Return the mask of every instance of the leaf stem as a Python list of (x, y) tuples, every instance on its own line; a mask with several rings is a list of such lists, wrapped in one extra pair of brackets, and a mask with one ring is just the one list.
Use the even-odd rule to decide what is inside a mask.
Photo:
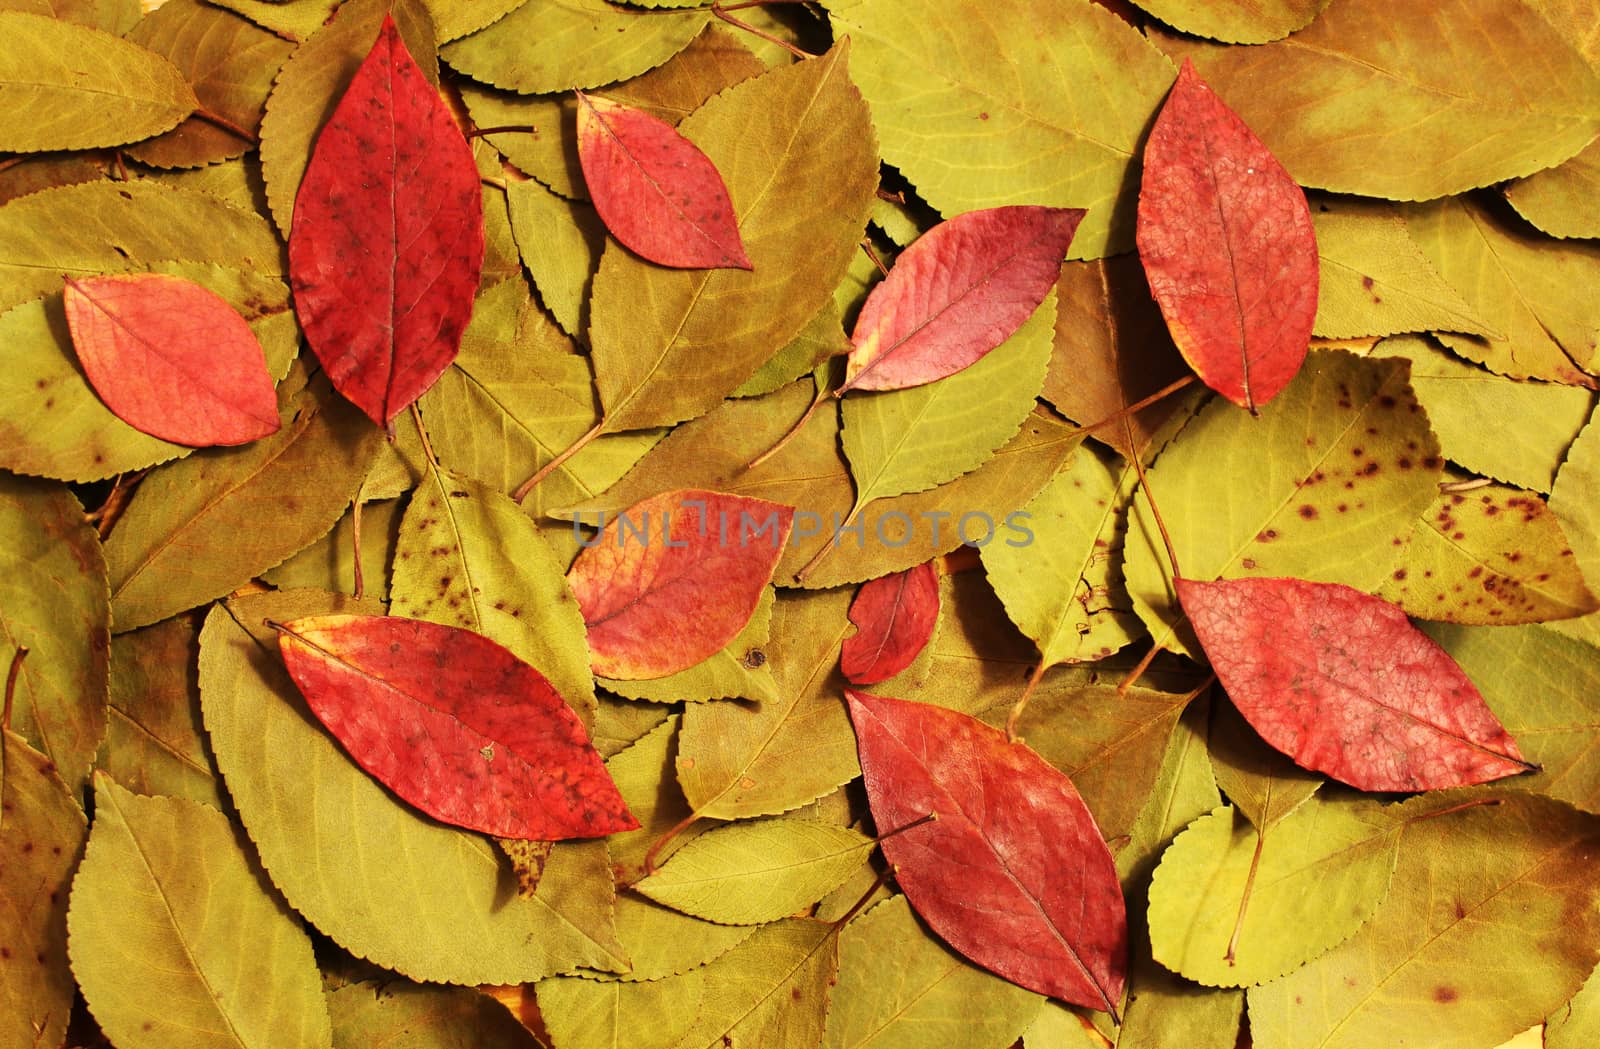
[(436, 470), (440, 468), (440, 464), (434, 452), (418, 406), (414, 401), (410, 407), (411, 412), (418, 434), (420, 445), (427, 461)]
[(874, 249), (869, 239), (864, 238), (859, 244), (860, 247), (877, 268), (881, 276), (887, 277), (889, 272), (888, 269)]
[[(769, 42), (781, 47), (802, 60), (813, 58), (817, 56), (798, 47), (787, 41), (728, 14), (728, 9), (717, 3), (713, 3), (710, 9), (713, 15), (736, 28), (743, 30)], [(740, 4), (735, 7), (761, 6), (762, 5)]]
[(891, 864), (887, 869), (879, 872), (873, 883), (866, 891), (845, 914), (831, 923), (832, 930), (836, 933), (844, 928), (866, 905), (877, 892), (886, 885), (889, 880), (897, 874), (898, 869)]
[(895, 829), (879, 835), (874, 841), (880, 844), (886, 840), (918, 827), (938, 820), (940, 815), (935, 811), (930, 811), (922, 817)]
[(1047, 662), (1042, 657), (1028, 680), (1021, 695), (1014, 705), (1007, 719), (1005, 729), (1008, 741), (1014, 743), (1022, 742), (1016, 731), (1018, 723), (1032, 695), (1048, 667)]
[(1118, 696), (1125, 696), (1127, 692), (1133, 685), (1148, 669), (1161, 649), (1153, 642), (1151, 647), (1125, 678), (1117, 686)]
[(1122, 421), (1129, 444), (1129, 449), (1139, 480), (1140, 486), (1144, 491), (1157, 525), (1171, 566), (1174, 579), (1183, 578), (1172, 541), (1156, 503), (1153, 493), (1150, 488), (1142, 460), (1142, 454), (1135, 448), (1131, 423), (1128, 417), (1124, 416)]
[(1224, 957), (1225, 961), (1231, 966), (1235, 965), (1236, 950), (1247, 908), (1253, 893), (1253, 887), (1261, 859), (1264, 843), (1264, 830), (1256, 828), (1257, 839), (1243, 890), (1235, 924), (1230, 937)]
[(353, 500), (351, 510), (353, 562), (354, 598), (359, 601), (364, 597), (364, 573), (361, 554), (361, 538), (362, 502), (358, 493), (357, 498)]
[(825, 558), (830, 551), (837, 547), (838, 533), (849, 529), (855, 522), (866, 504), (858, 502), (842, 525), (836, 530), (834, 536), (830, 540), (826, 540), (822, 546), (794, 576), (796, 583), (802, 583), (805, 579)]
[(471, 138), (506, 133), (520, 133), (537, 134), (538, 128), (534, 125), (497, 125), (486, 127), (475, 127), (468, 130), (467, 137)]
[(802, 431), (821, 405), (829, 398), (826, 383), (814, 378), (816, 392), (812, 402), (802, 415), (784, 434), (777, 442), (744, 465), (741, 472), (747, 472), (758, 467), (776, 455), (794, 439)]
[(25, 646), (19, 645), (14, 653), (7, 676), (4, 695), (3, 706), (0, 710), (0, 729), (6, 730), (10, 729), (16, 686), (22, 663), (30, 650)]
[(654, 875), (658, 870), (656, 861), (663, 848), (700, 819), (699, 814), (692, 812), (655, 842), (651, 846), (644, 856), (643, 861), (646, 876)]
[(20, 154), (2, 159), (0, 159), (0, 172), (3, 172), (26, 161), (31, 156), (28, 154)]
[(259, 145), (259, 138), (255, 133), (226, 118), (204, 107), (199, 107), (191, 114), (193, 117), (231, 134), (253, 145)]
[(1110, 423), (1126, 419), (1151, 406), (1194, 383), (1196, 377), (1191, 374), (1175, 381), (1132, 404), (1128, 405), (1093, 423), (1076, 427), (1073, 433), (1087, 435)]
[(603, 416), (592, 428), (579, 438), (570, 446), (542, 467), (512, 493), (512, 500), (521, 504), (534, 487), (600, 436), (606, 424), (606, 420)]

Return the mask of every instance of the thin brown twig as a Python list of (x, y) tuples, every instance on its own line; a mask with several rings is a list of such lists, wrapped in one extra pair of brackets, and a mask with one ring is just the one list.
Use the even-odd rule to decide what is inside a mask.
[(352, 501), (351, 515), (352, 533), (354, 598), (359, 601), (364, 597), (364, 572), (361, 553), (361, 538), (362, 502), (358, 493), (356, 499)]
[(604, 429), (606, 421), (603, 417), (594, 427), (581, 436), (570, 446), (542, 467), (512, 493), (512, 499), (519, 504), (543, 480), (600, 436)]
[(28, 647), (19, 645), (13, 656), (6, 681), (3, 706), (0, 710), (0, 729), (10, 729), (16, 685), (19, 675), (22, 662), (29, 652)]
[(506, 133), (520, 133), (537, 134), (538, 128), (534, 125), (498, 125), (486, 127), (475, 127), (467, 131), (467, 137), (471, 138)]
[(259, 145), (259, 137), (252, 131), (208, 109), (202, 107), (197, 109), (192, 113), (193, 117), (231, 134), (253, 145)]
[(24, 162), (30, 158), (30, 154), (22, 154), (0, 160), (0, 173)]
[(644, 856), (643, 863), (646, 875), (654, 875), (658, 869), (656, 861), (662, 849), (692, 825), (700, 819), (698, 813), (691, 813), (653, 843)]
[(889, 272), (886, 266), (878, 255), (868, 239), (863, 239), (859, 245), (878, 270), (881, 276), (887, 277)]
[[(736, 28), (743, 30), (780, 47), (803, 60), (818, 57), (775, 35), (762, 30), (727, 13), (729, 9), (715, 3), (710, 8), (713, 15)], [(739, 5), (743, 6), (760, 6), (758, 5)]]
[(744, 465), (741, 472), (747, 472), (758, 467), (776, 455), (794, 439), (804, 428), (818, 409), (828, 398), (827, 384), (816, 380), (816, 393), (810, 405), (802, 415), (784, 434), (778, 441)]
[(1008, 740), (1013, 743), (1022, 742), (1017, 733), (1017, 725), (1031, 697), (1049, 666), (1042, 657), (1026, 684), (1022, 694), (1014, 705), (1007, 719), (1005, 730)]

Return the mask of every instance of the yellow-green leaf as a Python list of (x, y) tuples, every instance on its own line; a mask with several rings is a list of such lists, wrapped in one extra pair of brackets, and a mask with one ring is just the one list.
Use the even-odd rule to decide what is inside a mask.
[(207, 0), (244, 16), (256, 24), (293, 42), (302, 42), (324, 27), (344, 0)]
[(510, 184), (506, 195), (511, 227), (523, 262), (543, 303), (566, 333), (576, 339), (585, 339), (588, 333), (590, 288), (606, 243), (606, 229), (591, 205), (564, 199), (534, 180)]
[(1294, 811), (1322, 787), (1324, 780), (1316, 774), (1300, 768), (1284, 755), (1264, 742), (1230, 703), (1218, 703), (1214, 706), (1207, 744), (1216, 782), (1233, 806), (1257, 828), (1268, 829)]
[(19, 11), (32, 13), (102, 30), (115, 36), (122, 36), (138, 21), (142, 12), (138, 0), (0, 0), (0, 11)]
[(436, 27), (438, 39), (441, 44), (468, 35), (494, 23), (524, 4), (528, 0), (424, 0)]
[[(1592, 591), (1600, 587), (1600, 521), (1594, 513), (1594, 507), (1600, 504), (1600, 427), (1592, 416), (1570, 447), (1552, 488), (1548, 505), (1559, 521), (1571, 542), (1575, 557)], [(1554, 630), (1600, 647), (1600, 613), (1594, 613), (1577, 619), (1560, 621), (1551, 625)]]
[(763, 704), (779, 698), (767, 655), (771, 619), (775, 598), (773, 588), (764, 590), (754, 612), (740, 632), (722, 649), (694, 666), (661, 678), (629, 680), (596, 678), (598, 685), (619, 696), (665, 703), (682, 701), (695, 702), (723, 698), (739, 698)]
[(1600, 144), (1592, 144), (1557, 167), (1514, 181), (1505, 191), (1506, 198), (1521, 216), (1534, 226), (1549, 235), (1564, 238), (1600, 238), (1600, 225), (1590, 204), (1600, 192)]
[[(356, 592), (354, 508), (353, 504), (329, 532), (276, 567), (260, 574), (264, 581), (279, 589), (307, 588), (352, 594)], [(363, 584), (367, 593), (384, 601), (388, 598), (390, 573), (405, 504), (397, 498), (361, 503), (360, 548)], [(371, 474), (360, 495), (367, 494)]]
[(186, 798), (221, 810), (225, 807), (221, 784), (212, 759), (201, 719), (197, 667), (198, 625), (194, 617), (182, 616), (133, 632), (120, 634), (111, 640), (109, 723), (105, 747), (98, 766), (135, 793)]
[(502, 1004), (474, 988), (426, 986), (385, 979), (378, 983), (353, 983), (329, 992), (326, 1001), (332, 1025), (333, 1049), (467, 1049), (464, 1039), (475, 1049), (537, 1049), (538, 1041)]
[(1186, 33), (1234, 44), (1261, 44), (1282, 38), (1310, 24), (1331, 0), (1137, 0), (1138, 6), (1174, 28)]
[(1565, 1006), (1557, 1010), (1547, 1019), (1543, 1034), (1542, 1049), (1586, 1049), (1600, 1039), (1600, 970), (1596, 971)]

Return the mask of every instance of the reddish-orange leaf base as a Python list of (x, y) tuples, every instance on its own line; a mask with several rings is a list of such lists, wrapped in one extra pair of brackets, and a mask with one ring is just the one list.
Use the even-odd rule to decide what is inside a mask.
[(630, 250), (659, 265), (681, 268), (751, 268), (724, 181), (709, 157), (670, 125), (643, 111), (578, 91), (577, 152), (592, 201), (609, 232)]
[(931, 561), (907, 570), (869, 581), (861, 588), (849, 611), (849, 619), (859, 630), (842, 644), (841, 667), (848, 680), (855, 684), (866, 685), (885, 681), (907, 668), (927, 644), (937, 623), (940, 607), (937, 570)]
[(382, 616), (328, 615), (302, 618), (281, 626), (280, 646), (287, 668), (313, 711), (359, 765), (405, 801), (441, 821), (499, 837), (550, 840), (604, 835), (638, 828), (578, 718), (542, 674), (498, 644), (471, 631), (418, 620)]
[(1307, 353), (1318, 301), (1319, 262), (1313, 226), (1304, 192), (1242, 120), (1213, 93), (1187, 59), (1146, 143), (1137, 222), (1137, 245), (1150, 285), (1179, 349), (1206, 385), (1251, 411), (1279, 393), (1299, 370)]
[[(927, 704), (846, 691), (870, 805), (882, 848), (911, 904), (934, 931), (970, 960), (1023, 987), (1069, 1002), (1114, 1013), (1125, 986), (1127, 943), (1125, 908), (1115, 864), (1094, 820), (1069, 778), (1022, 744), (1008, 742), (1004, 734), (963, 713)], [(937, 819), (894, 834), (932, 812)]]
[(1531, 770), (1516, 745), (1466, 675), (1444, 650), (1415, 628), (1397, 606), (1347, 586), (1285, 578), (1254, 578), (1208, 582), (1177, 579), (1176, 592), (1217, 676), (1237, 708), (1266, 741), (1302, 766), (1367, 791), (1417, 791), (1475, 784)]
[(154, 437), (188, 446), (239, 445), (267, 436), (280, 428), (274, 385), (260, 345), (247, 323), (225, 300), (191, 281), (161, 273), (65, 279), (64, 307), (74, 347), (87, 379), (110, 410), (130, 426)]
[(378, 38), (319, 136), (296, 199), (289, 243), (290, 277), (301, 327), (336, 389), (380, 425), (386, 425), (430, 387), (456, 356), (479, 283), (484, 247), (480, 181), (471, 151), (442, 100), (413, 59), (387, 15)]
[(592, 667), (598, 676), (627, 680), (658, 678), (689, 668), (722, 649), (747, 624), (784, 551), (792, 525), (793, 509), (776, 503), (701, 490), (677, 490), (642, 500), (607, 524), (574, 561), (567, 578), (587, 624)]
[(869, 294), (853, 331), (846, 381), (840, 389), (892, 390), (930, 383), (971, 365), (1005, 341), (1033, 313), (1058, 279), (1063, 260), (1084, 210), (1029, 206), (1009, 206), (964, 213), (934, 227), (915, 241), (899, 257), (889, 275)]

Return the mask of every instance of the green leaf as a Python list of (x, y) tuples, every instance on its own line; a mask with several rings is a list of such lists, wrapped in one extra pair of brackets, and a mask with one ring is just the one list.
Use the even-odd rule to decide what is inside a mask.
[(854, 830), (800, 817), (736, 823), (706, 832), (676, 851), (656, 873), (635, 884), (636, 890), (667, 906), (714, 922), (742, 925), (764, 924), (796, 913), (832, 891), (865, 862), (874, 845), (873, 840)]
[(260, 125), (260, 154), (272, 220), (286, 240), (291, 229), (294, 201), (316, 139), (376, 39), (384, 17), (392, 14), (408, 49), (431, 82), (437, 80), (434, 29), (423, 0), (349, 0), (338, 7), (335, 19), (314, 33), (288, 58), (278, 73)]
[(243, 156), (198, 168), (146, 172), (144, 177), (149, 181), (172, 188), (196, 192), (220, 199), (238, 209), (267, 215), (265, 188), (258, 156), (253, 152)]
[(1311, 23), (1331, 0), (1137, 0), (1138, 6), (1179, 31), (1228, 43), (1259, 44), (1283, 38)]
[(202, 193), (172, 189), (155, 183), (99, 181), (47, 190), (0, 207), (0, 310), (60, 290), (62, 277), (142, 270), (159, 261), (180, 259), (247, 271), (259, 278), (277, 278), (285, 273), (281, 243), (266, 220)]
[(338, 9), (344, 0), (206, 0), (241, 15), (258, 25), (293, 42), (303, 42), (324, 26)]
[(232, 800), (269, 876), (291, 905), (347, 951), (418, 980), (472, 984), (524, 982), (581, 965), (620, 968), (609, 923), (612, 888), (590, 842), (553, 848), (534, 897), (519, 897), (509, 870), (487, 839), (438, 824), (402, 805), (353, 763), (310, 713), (282, 665), (275, 638), (263, 621), (339, 611), (381, 613), (375, 604), (305, 590), (238, 598), (212, 610), (201, 636), (200, 679), (204, 721)]
[(68, 891), (86, 833), (85, 818), (73, 791), (57, 775), (54, 762), (28, 745), (21, 736), (6, 728), (0, 731), (0, 863), (0, 929), (4, 930), (7, 956), (0, 965), (0, 999), (8, 1003), (0, 1013), (0, 1043), (17, 1046), (54, 1046), (63, 1044), (77, 989), (68, 963), (67, 920)]
[(1585, 1049), (1600, 1038), (1600, 975), (1592, 974), (1583, 986), (1566, 1005), (1556, 1011), (1547, 1019), (1543, 1035), (1543, 1049)]
[(619, 883), (630, 884), (644, 876), (646, 855), (663, 836), (675, 830), (685, 837), (700, 832), (701, 828), (685, 824), (689, 810), (672, 774), (679, 723), (677, 715), (671, 714), (626, 746), (619, 749), (607, 759), (607, 770), (640, 825), (638, 829), (609, 836), (607, 842)]
[(630, 78), (661, 64), (683, 49), (702, 29), (710, 16), (704, 11), (658, 13), (641, 11), (596, 0), (544, 0), (523, 5), (484, 29), (442, 47), (439, 56), (455, 70), (488, 85), (521, 93), (546, 93), (595, 87)]
[(327, 1049), (332, 1038), (311, 943), (292, 913), (271, 890), (234, 827), (217, 811), (188, 799), (136, 796), (102, 774), (96, 780), (94, 821), (86, 854), (73, 884), (68, 922), (72, 966), (93, 1016), (106, 1035), (125, 1048), (212, 1049), (219, 1046)]
[(737, 698), (763, 703), (777, 700), (778, 694), (766, 653), (775, 598), (773, 588), (764, 590), (755, 610), (741, 632), (721, 650), (694, 666), (662, 678), (630, 680), (596, 678), (597, 685), (622, 697), (666, 703), (681, 701), (695, 702), (723, 698)]
[(1142, 897), (1160, 854), (1183, 828), (1222, 803), (1208, 748), (1208, 726), (1212, 704), (1203, 700), (1190, 705), (1169, 740), (1157, 777), (1124, 843), (1114, 849), (1125, 896)]
[(1350, 338), (1436, 330), (1467, 333), (1492, 338), (1504, 337), (1479, 318), (1472, 307), (1436, 270), (1412, 239), (1402, 213), (1391, 206), (1323, 200), (1312, 210), (1320, 262), (1319, 297), (1314, 334), (1326, 338)]
[(1274, 824), (1258, 830), (1226, 805), (1194, 822), (1165, 850), (1150, 887), (1149, 924), (1155, 960), (1191, 979), (1210, 986), (1247, 986), (1263, 983), (1289, 972), (1348, 938), (1369, 918), (1385, 896), (1396, 863), (1398, 836), (1393, 825), (1371, 804), (1306, 803)]
[(1516, 778), (1517, 788), (1550, 795), (1586, 811), (1600, 812), (1600, 751), (1595, 745), (1600, 735), (1600, 713), (1595, 698), (1600, 695), (1600, 651), (1537, 626), (1489, 628), (1436, 624), (1421, 625), (1462, 667), (1538, 771)]
[[(329, 532), (276, 567), (261, 573), (262, 580), (279, 589), (303, 588), (355, 594), (354, 503)], [(404, 504), (399, 498), (361, 503), (361, 544), (362, 578), (366, 593), (386, 602), (389, 592), (389, 579), (398, 540)], [(357, 500), (368, 491), (365, 483)]]
[(871, 105), (886, 160), (903, 172), (923, 198), (945, 217), (980, 208), (1022, 203), (1089, 209), (1069, 252), (1071, 258), (1097, 258), (1131, 249), (1138, 168), (1133, 161), (1151, 119), (1173, 81), (1174, 68), (1137, 30), (1090, 0), (1062, 0), (1044, 7), (1021, 0), (960, 0), (933, 5), (911, 19), (896, 0), (828, 0), (836, 36), (849, 35), (858, 51), (852, 72)]
[[(1596, 520), (1592, 508), (1600, 502), (1600, 428), (1592, 416), (1568, 450), (1551, 492), (1548, 506), (1560, 522), (1571, 543), (1576, 560), (1591, 586), (1600, 586), (1600, 521)], [(1600, 612), (1576, 619), (1552, 623), (1552, 629), (1600, 647)]]
[(424, 986), (386, 980), (379, 984), (354, 983), (329, 992), (326, 999), (332, 1026), (334, 1049), (370, 1049), (379, 1045), (387, 1049), (536, 1049), (538, 1042), (502, 1005), (477, 989)]
[(0, 150), (11, 152), (81, 149), (122, 145), (170, 130), (197, 108), (198, 100), (180, 70), (162, 56), (100, 30), (18, 11), (0, 11), (0, 124)]
[(1413, 617), (1454, 623), (1505, 626), (1575, 617), (1600, 608), (1588, 587), (1557, 520), (1537, 494), (1508, 486), (1492, 485), (1466, 492), (1440, 493), (1415, 526), (1401, 562), (1379, 592)]
[(990, 543), (981, 550), (983, 566), (1011, 621), (1038, 646), (1044, 665), (1100, 660), (1124, 647), (1143, 631), (1123, 588), (1120, 569), (1127, 502), (1134, 476), (1130, 468), (1115, 468), (1108, 454), (1086, 447), (1023, 508), (1032, 540), (1024, 544), (1010, 540)]
[[(1338, 350), (1311, 353), (1298, 377), (1254, 418), (1221, 399), (1209, 402), (1168, 447), (1149, 474), (1150, 488), (1164, 515), (1186, 579), (1290, 576), (1375, 591), (1396, 565), (1414, 521), (1434, 498), (1441, 467), (1437, 444), (1407, 382), (1407, 367), (1393, 362), (1366, 360)], [(1159, 646), (1187, 653), (1198, 652), (1171, 587), (1173, 574), (1151, 515), (1148, 492), (1141, 490), (1130, 514), (1125, 581), (1136, 608)]]
[(902, 895), (881, 903), (846, 927), (839, 941), (839, 972), (823, 1042), (824, 1049), (907, 1049), (991, 1049), (1012, 1044), (1032, 1022), (1045, 999), (967, 963), (926, 931)]
[(226, 807), (201, 718), (197, 664), (198, 624), (193, 617), (178, 617), (140, 630), (121, 634), (111, 639), (109, 723), (105, 747), (98, 767), (136, 793), (182, 797), (220, 810)]
[[(0, 378), (0, 464), (13, 471), (78, 481), (93, 480), (150, 466), (188, 455), (193, 449), (150, 436), (125, 423), (108, 408), (83, 373), (74, 348), (59, 290), (40, 300), (22, 304), (0, 316), (0, 354), (10, 354)], [(196, 263), (155, 262), (148, 269), (188, 278), (215, 292), (241, 312), (260, 341), (270, 375), (282, 377), (299, 349), (300, 333), (290, 308), (288, 286), (276, 278)]]
[(0, 0), (0, 11), (18, 11), (36, 14), (104, 31), (114, 36), (122, 36), (140, 19), (141, 12), (138, 0)]
[[(929, 703), (992, 719), (1009, 714), (1037, 661), (1032, 644), (1011, 625), (997, 597), (980, 572), (956, 572), (940, 578), (940, 616), (935, 634), (915, 663), (899, 675), (873, 688), (880, 694)], [(1038, 690), (1047, 697), (1062, 689), (1069, 691), (1085, 682), (1069, 671), (1056, 671), (1045, 675)], [(1040, 727), (1038, 721), (1030, 718), (1031, 729)]]
[[(110, 615), (105, 562), (97, 534), (85, 521), (81, 505), (63, 485), (0, 474), (0, 669), (0, 673), (17, 673), (9, 727), (52, 760), (73, 790), (83, 789), (106, 727)], [(28, 651), (15, 666), (21, 648)]]
[(437, 0), (424, 0), (436, 27), (439, 43), (452, 41), (489, 26), (523, 5), (528, 0)]
[(1460, 291), (1475, 312), (1504, 337), (1486, 339), (1440, 332), (1438, 337), (1456, 353), (1512, 378), (1533, 378), (1594, 387), (1597, 381), (1588, 373), (1600, 368), (1600, 355), (1596, 351), (1596, 327), (1585, 285), (1600, 278), (1600, 246), (1583, 243), (1554, 243), (1502, 213), (1462, 198), (1406, 209), (1406, 223), (1413, 239), (1447, 283)]
[(1317, 775), (1301, 768), (1280, 752), (1266, 744), (1229, 702), (1214, 705), (1208, 740), (1208, 750), (1216, 782), (1233, 806), (1258, 829), (1268, 829), (1293, 812), (1321, 788), (1325, 780)]
[(545, 307), (569, 336), (580, 340), (586, 337), (589, 325), (589, 292), (606, 243), (606, 230), (592, 206), (582, 202), (565, 200), (535, 180), (509, 184), (506, 195), (511, 226), (521, 258)]
[(1600, 191), (1600, 145), (1591, 144), (1572, 158), (1555, 167), (1516, 181), (1505, 189), (1505, 196), (1517, 213), (1544, 233), (1561, 238), (1600, 238), (1600, 225), (1588, 204)]
[(715, 924), (659, 905), (630, 891), (618, 893), (615, 911), (617, 941), (629, 962), (629, 968), (617, 978), (627, 982), (659, 980), (700, 967), (722, 956), (748, 938), (755, 931), (752, 927)]
[(943, 379), (915, 387), (884, 392), (856, 391), (841, 400), (842, 444), (857, 490), (855, 514), (873, 500), (924, 491), (976, 469), (1019, 432), (1041, 389), (1052, 350), (1055, 301), (1053, 290), (1036, 311), (1001, 345), (971, 365)]
[(128, 34), (128, 39), (172, 61), (192, 87), (203, 111), (235, 127), (231, 130), (218, 121), (191, 116), (174, 129), (127, 149), (129, 157), (159, 168), (201, 166), (244, 154), (254, 148), (263, 110), (273, 79), (294, 45), (235, 14), (194, 0), (166, 0), (162, 7), (150, 13)]
[(113, 617), (119, 631), (146, 625), (225, 594), (304, 547), (330, 529), (354, 497), (383, 437), (348, 403), (334, 396), (321, 375), (309, 385), (297, 390), (298, 380), (290, 377), (280, 390), (282, 429), (271, 436), (239, 449), (205, 449), (144, 479), (105, 546), (111, 580)]
[(1544, 21), (1531, 15), (1520, 0), (1442, 0), (1426, 5), (1394, 5), (1381, 0), (1338, 0), (1302, 31), (1275, 43), (1241, 49), (1187, 42), (1162, 33), (1161, 43), (1193, 59), (1200, 74), (1263, 141), (1297, 181), (1308, 187), (1399, 200), (1427, 200), (1552, 167), (1586, 147), (1600, 129), (1600, 82), (1583, 58)]
[[(1384, 340), (1373, 351), (1374, 358), (1396, 358), (1410, 361), (1412, 388), (1424, 409), (1446, 457), (1470, 471), (1533, 491), (1548, 492), (1565, 453), (1587, 419), (1596, 397), (1589, 391), (1573, 387), (1513, 381), (1458, 359), (1420, 336), (1400, 336)], [(1483, 421), (1491, 419), (1515, 419), (1515, 427), (1486, 427)]]
[(1600, 846), (1600, 824), (1558, 802), (1530, 795), (1463, 791), (1423, 795), (1392, 811), (1406, 825), (1401, 834), (1400, 856), (1388, 897), (1356, 935), (1288, 976), (1248, 992), (1252, 1033), (1259, 1049), (1364, 1049), (1390, 1041), (1396, 1031), (1426, 1031), (1430, 1048), (1453, 1049), (1494, 1045), (1539, 1022), (1576, 992), (1600, 955), (1600, 910), (1596, 909), (1595, 849)]
[(673, 1049), (690, 1030), (699, 1014), (707, 973), (703, 966), (669, 978), (645, 982), (630, 982), (572, 977), (558, 977), (541, 981), (536, 988), (537, 1003), (553, 1044), (565, 1049), (616, 1049), (624, 1045), (631, 1049)]
[(819, 369), (824, 369), (820, 381), (826, 382), (827, 360), (848, 353), (851, 344), (845, 332), (838, 308), (833, 301), (829, 301), (797, 336), (774, 355), (729, 396), (748, 397), (765, 395)]
[[(726, 184), (752, 269), (678, 270), (657, 266), (613, 244), (607, 248), (594, 281), (590, 338), (607, 433), (674, 423), (703, 414), (747, 379), (775, 350), (795, 337), (824, 305), (858, 246), (877, 181), (877, 158), (866, 106), (847, 75), (848, 44), (840, 44), (817, 60), (774, 70), (718, 93), (678, 127), (715, 164)], [(798, 201), (805, 201), (809, 221), (793, 222)]]

